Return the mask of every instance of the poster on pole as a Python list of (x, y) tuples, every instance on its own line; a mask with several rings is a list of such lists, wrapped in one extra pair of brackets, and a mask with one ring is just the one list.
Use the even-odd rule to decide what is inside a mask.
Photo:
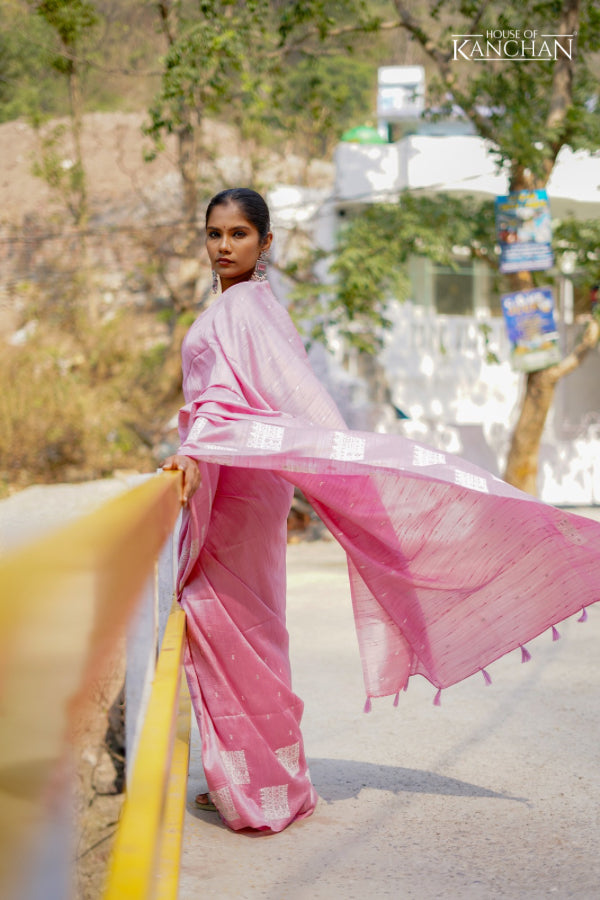
[(561, 358), (558, 333), (555, 325), (553, 292), (549, 287), (528, 290), (501, 295), (501, 302), (511, 348), (511, 362), (514, 369), (525, 372), (541, 370), (559, 362)]
[(551, 245), (551, 216), (546, 190), (533, 190), (513, 192), (507, 195), (497, 197), (495, 203), (496, 228), (500, 249), (499, 270), (504, 273), (523, 271), (544, 270), (552, 267), (554, 260)]

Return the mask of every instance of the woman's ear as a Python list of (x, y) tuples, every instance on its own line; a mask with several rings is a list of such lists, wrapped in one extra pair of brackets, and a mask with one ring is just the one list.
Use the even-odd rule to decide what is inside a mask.
[(261, 252), (268, 252), (271, 246), (273, 238), (272, 232), (269, 232), (266, 237), (261, 247)]

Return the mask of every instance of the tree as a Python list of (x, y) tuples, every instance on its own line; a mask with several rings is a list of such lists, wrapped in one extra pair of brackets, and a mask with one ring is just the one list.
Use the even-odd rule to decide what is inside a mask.
[(441, 265), (455, 267), (452, 247), (467, 248), (471, 256), (495, 266), (493, 218), (493, 203), (439, 193), (431, 197), (404, 192), (398, 203), (376, 204), (369, 206), (340, 230), (335, 259), (328, 270), (337, 279), (328, 295), (317, 282), (297, 292), (296, 316), (311, 320), (311, 338), (321, 339), (329, 327), (334, 326), (339, 334), (358, 349), (373, 353), (380, 349), (383, 331), (387, 326), (386, 303), (390, 296), (403, 300), (411, 298), (411, 288), (407, 265), (411, 256), (424, 256)]
[[(508, 169), (510, 191), (545, 188), (562, 146), (591, 148), (598, 145), (600, 126), (594, 102), (597, 97), (597, 86), (590, 67), (590, 56), (600, 48), (600, 12), (597, 5), (576, 0), (551, 0), (504, 4), (480, 2), (437, 2), (429, 5), (432, 21), (440, 24), (444, 12), (451, 16), (450, 23), (434, 33), (430, 22), (417, 21), (408, 5), (400, 0), (393, 1), (401, 23), (436, 66), (439, 78), (438, 91), (440, 98), (459, 107), (481, 136), (492, 142), (498, 163)], [(558, 380), (576, 367), (598, 339), (598, 324), (591, 320), (582, 341), (560, 364), (528, 374), (523, 403), (509, 451), (505, 474), (507, 481), (531, 493), (536, 493), (539, 446), (544, 426)], [(559, 52), (556, 60), (516, 61), (486, 59), (482, 66), (466, 60), (459, 73), (454, 60), (455, 45), (450, 40), (450, 32), (473, 35), (490, 31), (507, 32), (519, 25), (521, 29), (562, 36), (577, 36), (563, 45), (572, 49), (571, 54)], [(527, 289), (533, 285), (531, 272), (520, 272), (513, 277), (514, 289)]]
[[(321, 10), (299, 12), (291, 19), (289, 4), (270, 0), (204, 0), (194, 3), (177, 0), (160, 0), (154, 4), (167, 47), (160, 89), (152, 105), (146, 133), (154, 139), (156, 151), (161, 151), (164, 135), (176, 135), (178, 154), (178, 167), (183, 186), (182, 217), (188, 229), (178, 251), (184, 256), (197, 257), (199, 236), (197, 224), (199, 204), (214, 186), (206, 176), (207, 153), (202, 142), (202, 123), (209, 115), (237, 127), (241, 138), (260, 142), (262, 152), (278, 145), (288, 146), (291, 132), (294, 136), (294, 150), (302, 141), (308, 154), (331, 149), (333, 133), (337, 138), (349, 116), (370, 107), (366, 88), (357, 91), (348, 84), (354, 79), (365, 85), (365, 64), (343, 57), (332, 38), (326, 49), (319, 36)], [(174, 299), (177, 309), (189, 309), (194, 300), (192, 280), (175, 291)], [(347, 18), (354, 7), (353, 1), (344, 12)]]
[(19, 0), (8, 0), (0, 6), (0, 122), (5, 122), (24, 116), (32, 118), (51, 113), (64, 112), (66, 108), (64, 87), (57, 73), (48, 64), (45, 52), (41, 49), (47, 41), (47, 27), (43, 21), (31, 13), (26, 3)]
[[(429, 105), (440, 115), (458, 110), (488, 142), (499, 166), (508, 172), (510, 191), (545, 188), (561, 148), (596, 148), (600, 139), (600, 118), (597, 113), (598, 90), (593, 68), (597, 61), (594, 55), (600, 48), (600, 10), (596, 4), (573, 0), (524, 0), (520, 3), (503, 3), (480, 0), (437, 0), (416, 5), (392, 0), (398, 23), (412, 38), (434, 76), (429, 91)], [(576, 366), (598, 339), (598, 324), (591, 319), (580, 345), (558, 365), (528, 374), (523, 406), (512, 440), (505, 476), (508, 481), (533, 494), (536, 490), (538, 452), (543, 429), (557, 381)], [(452, 36), (498, 33), (507, 35), (513, 29), (562, 36), (571, 53), (560, 53), (551, 61), (547, 55), (526, 61), (489, 58), (472, 60), (473, 43), (462, 45), (462, 57)], [(513, 275), (514, 290), (533, 287), (533, 273), (523, 272)]]
[(262, 93), (269, 87), (260, 85), (260, 75), (265, 66), (253, 65), (257, 60), (250, 49), (256, 45), (264, 46), (266, 35), (264, 23), (267, 19), (268, 7), (266, 0), (255, 0), (249, 3), (238, 3), (225, 0), (204, 0), (195, 6), (175, 0), (155, 3), (161, 28), (167, 44), (161, 88), (150, 110), (150, 122), (146, 131), (155, 141), (159, 150), (163, 134), (176, 134), (178, 150), (178, 166), (183, 186), (182, 210), (184, 221), (190, 224), (190, 241), (194, 242), (199, 199), (198, 184), (200, 163), (202, 158), (200, 129), (205, 116), (219, 113), (241, 94)]
[[(302, 21), (294, 19), (295, 30), (288, 29), (289, 4), (280, 0), (198, 0), (159, 0), (154, 5), (166, 45), (160, 89), (149, 111), (151, 117), (145, 132), (155, 140), (155, 152), (161, 152), (165, 135), (174, 135), (177, 143), (177, 163), (182, 185), (182, 227), (172, 239), (164, 241), (160, 253), (180, 259), (180, 275), (168, 283), (174, 310), (172, 344), (165, 381), (169, 393), (179, 388), (179, 344), (189, 324), (189, 312), (197, 307), (196, 285), (200, 269), (201, 249), (200, 205), (217, 187), (228, 187), (221, 176), (215, 176), (210, 152), (203, 146), (202, 125), (210, 116), (235, 129), (246, 149), (258, 147), (263, 157), (276, 149), (283, 157), (303, 143), (306, 152), (332, 148), (332, 134), (339, 138), (345, 116), (370, 107), (367, 91), (349, 90), (348, 83), (366, 64), (343, 58), (333, 38), (326, 48), (319, 38), (318, 15), (301, 16)], [(255, 174), (251, 187), (264, 188)], [(348, 18), (352, 4), (343, 13)]]
[(83, 102), (81, 82), (83, 65), (81, 54), (82, 45), (100, 20), (97, 11), (91, 0), (41, 0), (32, 4), (36, 15), (44, 20), (57, 37), (59, 45), (51, 61), (52, 67), (66, 77), (68, 83), (71, 132), (75, 159), (66, 176), (57, 161), (54, 146), (61, 135), (56, 133), (45, 146), (45, 151), (38, 173), (53, 186), (64, 190), (76, 225), (84, 224), (88, 216), (87, 185), (81, 143), (83, 120)]

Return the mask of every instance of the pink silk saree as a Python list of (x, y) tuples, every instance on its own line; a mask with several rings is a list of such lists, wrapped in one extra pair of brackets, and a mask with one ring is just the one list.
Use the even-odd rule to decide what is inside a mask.
[(541, 503), (470, 463), (400, 436), (349, 431), (328, 394), (313, 375), (298, 333), (266, 283), (247, 282), (230, 288), (192, 326), (182, 346), (185, 404), (180, 413), (180, 452), (199, 460), (204, 480), (186, 514), (181, 532), (179, 594), (187, 616), (187, 675), (202, 736), (204, 766), (212, 798), (229, 827), (280, 830), (295, 819), (311, 814), (317, 799), (307, 770), (300, 730), (302, 703), (292, 692), (285, 621), (285, 522), (294, 484), (302, 490), (347, 553), (351, 595), (369, 708), (371, 698), (398, 694), (415, 674), (424, 675), (439, 691), (479, 671), (498, 658), (523, 644), (598, 599), (600, 568), (600, 524)]

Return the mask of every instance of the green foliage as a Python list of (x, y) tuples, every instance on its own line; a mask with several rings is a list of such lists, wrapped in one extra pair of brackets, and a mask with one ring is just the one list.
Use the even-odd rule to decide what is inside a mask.
[(345, 24), (352, 24), (357, 30), (372, 31), (376, 29), (381, 17), (372, 11), (375, 5), (364, 0), (292, 0), (282, 5), (279, 26), (279, 32), (282, 44), (292, 37), (304, 36), (308, 33), (316, 33), (320, 41), (324, 41)]
[[(87, 0), (41, 0), (34, 3), (35, 12), (40, 16), (56, 31), (65, 47), (73, 48), (77, 46), (81, 40), (99, 20), (95, 4)], [(64, 61), (57, 64), (63, 72)]]
[[(149, 73), (157, 70), (157, 60), (162, 48), (161, 40), (154, 28), (156, 16), (155, 5), (135, 0), (97, 0), (93, 3), (60, 4), (53, 10), (47, 4), (42, 17), (40, 4), (23, 0), (4, 0), (0, 5), (0, 122), (25, 117), (37, 124), (51, 116), (69, 115), (69, 95), (65, 77), (73, 60), (77, 60), (85, 80), (85, 107), (89, 110), (124, 109), (138, 110), (145, 107), (155, 91), (156, 81)], [(76, 53), (64, 43), (63, 37), (69, 42), (76, 41)]]
[(335, 280), (334, 284), (301, 286), (294, 292), (293, 311), (297, 322), (311, 320), (310, 340), (326, 340), (327, 328), (332, 325), (352, 344), (370, 352), (375, 352), (380, 344), (382, 331), (388, 324), (385, 313), (387, 302), (392, 298), (403, 300), (410, 298), (410, 283), (407, 266), (410, 257), (416, 255), (426, 256), (442, 265), (455, 266), (454, 247), (467, 248), (472, 257), (483, 259), (491, 265), (495, 264), (493, 203), (441, 194), (434, 197), (421, 196), (405, 192), (397, 204), (376, 204), (365, 207), (340, 229), (336, 255), (328, 271)]
[[(334, 259), (329, 268), (334, 284), (305, 281), (294, 291), (293, 314), (300, 327), (309, 321), (309, 339), (326, 342), (328, 326), (334, 325), (351, 343), (371, 352), (376, 351), (380, 343), (382, 329), (386, 327), (386, 304), (390, 299), (405, 300), (412, 296), (407, 264), (412, 256), (425, 256), (440, 265), (456, 267), (457, 249), (463, 262), (467, 258), (482, 260), (497, 274), (497, 254), (493, 202), (441, 194), (430, 197), (404, 192), (398, 204), (374, 204), (363, 209), (342, 226)], [(558, 261), (564, 252), (572, 253), (576, 271), (574, 282), (580, 294), (587, 297), (591, 286), (600, 282), (600, 219), (583, 221), (570, 219), (557, 224), (553, 238), (553, 248)], [(535, 274), (534, 284), (553, 284), (557, 272), (543, 272)], [(492, 361), (484, 331), (488, 361)], [(312, 266), (320, 260), (313, 257)]]
[(37, 16), (29, 13), (25, 4), (16, 1), (0, 4), (0, 123), (24, 116), (37, 120), (42, 116), (66, 112), (67, 96), (65, 86), (51, 66), (51, 54), (47, 51), (48, 39), (48, 26)]
[(52, 128), (40, 137), (40, 152), (38, 157), (32, 165), (32, 171), (35, 176), (43, 179), (50, 188), (63, 199), (75, 220), (77, 220), (79, 199), (85, 183), (85, 174), (80, 160), (73, 160), (70, 165), (65, 165), (64, 146), (63, 142), (67, 128), (62, 124)]
[[(169, 46), (165, 57), (161, 88), (150, 109), (150, 123), (145, 131), (154, 138), (158, 152), (164, 134), (196, 131), (204, 115), (225, 116), (229, 122), (238, 126), (242, 137), (256, 140), (263, 145), (273, 145), (294, 135), (296, 148), (308, 156), (328, 153), (345, 128), (363, 121), (374, 109), (377, 61), (353, 57), (344, 51), (360, 36), (361, 22), (366, 22), (368, 5), (362, 2), (320, 2), (316, 4), (285, 4), (264, 0), (247, 3), (208, 0), (195, 6), (173, 6), (168, 25)], [(343, 33), (339, 38), (329, 37), (326, 45), (321, 42), (341, 22)], [(357, 32), (343, 30), (348, 22)], [(362, 18), (357, 22), (353, 16), (358, 10)]]
[[(479, 134), (495, 143), (498, 164), (508, 166), (514, 178), (528, 177), (534, 180), (530, 186), (542, 186), (546, 183), (560, 147), (567, 144), (573, 147), (597, 147), (600, 140), (600, 118), (595, 110), (600, 98), (595, 67), (600, 43), (600, 12), (596, 3), (580, 3), (575, 57), (570, 76), (555, 85), (556, 63), (543, 58), (526, 62), (488, 59), (480, 63), (452, 58), (452, 34), (485, 34), (492, 30), (528, 29), (537, 30), (539, 44), (541, 34), (557, 34), (565, 3), (554, 0), (524, 0), (518, 3), (493, 2), (484, 4), (459, 0), (436, 0), (422, 5), (414, 17), (420, 27), (412, 31), (422, 48), (423, 56), (436, 65), (437, 77), (429, 80), (429, 102), (442, 113), (460, 108)], [(559, 115), (551, 125), (549, 119), (551, 110), (564, 110), (564, 117)], [(399, 11), (409, 5), (398, 1), (393, 4)]]
[(492, 330), (491, 326), (487, 323), (482, 322), (478, 324), (478, 328), (484, 339), (485, 353), (485, 357), (487, 365), (494, 364), (500, 364), (500, 360), (496, 353), (492, 349), (490, 341), (490, 337)]
[(570, 218), (559, 223), (554, 232), (554, 247), (556, 256), (559, 263), (561, 254), (567, 253), (571, 254), (575, 270), (573, 281), (576, 288), (585, 298), (589, 297), (589, 292), (592, 286), (600, 283), (600, 219), (591, 219), (583, 221)]
[(326, 157), (340, 137), (342, 132), (352, 125), (360, 123), (371, 116), (375, 105), (376, 70), (372, 64), (350, 56), (335, 55), (330, 57), (305, 57), (281, 74), (278, 96), (276, 125), (283, 133), (297, 129), (298, 141), (304, 145), (307, 156)]
[(198, 4), (198, 13), (178, 7), (178, 14), (174, 18), (175, 31), (170, 31), (170, 43), (165, 57), (161, 88), (150, 110), (151, 122), (145, 131), (159, 142), (163, 133), (170, 133), (196, 126), (204, 115), (219, 113), (238, 97), (261, 91), (260, 75), (265, 69), (258, 54), (252, 55), (252, 48), (258, 46), (264, 49), (266, 38), (264, 22), (268, 20), (269, 4), (264, 0), (255, 0), (251, 3), (240, 4), (219, 0), (207, 0)]
[(82, 61), (80, 56), (84, 42), (88, 39), (95, 27), (100, 21), (94, 4), (88, 0), (38, 0), (34, 5), (35, 14), (42, 19), (59, 39), (59, 45), (56, 52), (51, 57), (51, 65), (60, 74), (69, 77), (78, 69), (82, 69)]

